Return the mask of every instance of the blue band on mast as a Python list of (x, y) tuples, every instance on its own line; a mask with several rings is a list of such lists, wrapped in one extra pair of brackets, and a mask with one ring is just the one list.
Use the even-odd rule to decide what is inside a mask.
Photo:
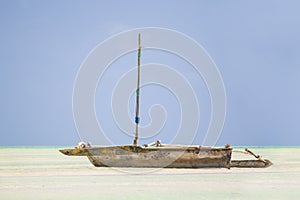
[(140, 122), (140, 118), (139, 117), (135, 117), (135, 123), (139, 124), (138, 123)]

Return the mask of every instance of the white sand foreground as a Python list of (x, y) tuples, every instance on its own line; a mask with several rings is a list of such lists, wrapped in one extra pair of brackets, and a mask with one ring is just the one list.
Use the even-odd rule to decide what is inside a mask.
[(274, 165), (268, 168), (260, 169), (240, 169), (236, 168), (228, 169), (129, 169), (97, 168), (91, 165), (86, 157), (70, 157), (60, 154), (57, 147), (41, 148), (34, 147), (12, 148), (0, 148), (0, 199), (113, 199), (206, 199), (300, 199), (300, 147), (278, 148), (252, 148), (255, 152), (272, 161)]

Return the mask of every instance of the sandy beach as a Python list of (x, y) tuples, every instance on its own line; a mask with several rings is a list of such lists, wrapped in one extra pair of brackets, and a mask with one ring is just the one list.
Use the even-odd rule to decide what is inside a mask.
[(58, 151), (59, 147), (2, 147), (0, 150), (0, 199), (59, 199), (136, 199), (298, 199), (300, 195), (300, 148), (297, 147), (251, 148), (255, 152), (272, 161), (274, 165), (268, 168), (260, 169), (241, 169), (237, 168), (227, 169), (131, 169), (97, 168), (91, 165), (87, 158), (83, 157), (70, 157), (62, 155)]

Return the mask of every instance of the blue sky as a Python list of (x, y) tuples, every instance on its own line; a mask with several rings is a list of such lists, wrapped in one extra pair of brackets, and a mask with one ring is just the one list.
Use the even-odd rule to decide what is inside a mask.
[[(73, 119), (72, 108), (72, 91), (77, 72), (81, 64), (95, 46), (112, 35), (132, 28), (151, 27), (160, 27), (172, 29), (190, 36), (205, 48), (217, 65), (224, 81), (227, 97), (227, 116), (222, 134), (218, 141), (218, 145), (229, 143), (236, 145), (300, 145), (300, 104), (300, 23), (299, 2), (295, 1), (133, 1), (78, 1), (65, 0), (37, 1), (13, 0), (11, 1), (0, 1), (0, 83), (1, 99), (0, 132), (1, 136), (0, 145), (73, 145), (79, 140)], [(201, 144), (201, 135), (194, 141)], [(131, 65), (136, 63), (135, 56), (131, 56), (134, 60)], [(124, 143), (132, 142), (127, 139)], [(122, 143), (118, 139), (115, 143)]]

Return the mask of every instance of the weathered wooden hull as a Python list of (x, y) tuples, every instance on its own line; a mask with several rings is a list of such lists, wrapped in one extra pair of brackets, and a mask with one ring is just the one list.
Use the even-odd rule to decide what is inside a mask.
[(97, 167), (105, 166), (116, 167), (147, 167), (160, 168), (164, 167), (169, 168), (206, 168), (210, 167), (223, 168), (230, 168), (230, 164), (232, 149), (230, 148), (215, 148), (207, 147), (185, 146), (152, 147), (128, 146), (112, 146), (108, 147), (94, 147), (82, 149), (68, 149), (60, 150), (63, 154), (73, 156), (87, 156), (92, 164)]
[(263, 168), (271, 166), (272, 162), (266, 159), (265, 160), (247, 149), (246, 152), (236, 151), (242, 153), (249, 153), (258, 159), (252, 160), (231, 160), (232, 148), (217, 148), (193, 146), (180, 146), (168, 145), (157, 147), (146, 147), (127, 145), (129, 146), (119, 146), (97, 147), (66, 149), (60, 150), (61, 153), (71, 156), (87, 156), (90, 162), (97, 167), (140, 167), (147, 168), (145, 167), (154, 168), (229, 168), (233, 167), (244, 168)]

